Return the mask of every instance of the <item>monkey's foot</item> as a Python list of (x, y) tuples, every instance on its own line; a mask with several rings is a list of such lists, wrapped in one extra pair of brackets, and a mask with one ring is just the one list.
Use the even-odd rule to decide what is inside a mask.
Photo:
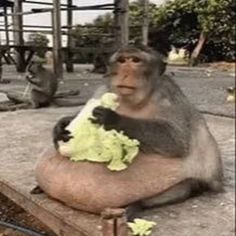
[(128, 221), (130, 222), (134, 220), (136, 218), (137, 218), (138, 215), (141, 211), (142, 213), (143, 207), (142, 209), (141, 203), (134, 203), (130, 205), (125, 208), (126, 212), (126, 216)]

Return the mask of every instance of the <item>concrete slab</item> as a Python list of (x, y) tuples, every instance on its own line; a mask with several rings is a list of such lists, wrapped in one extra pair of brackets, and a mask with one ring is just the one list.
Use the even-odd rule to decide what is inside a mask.
[[(218, 195), (212, 195), (206, 194), (197, 198), (191, 199), (183, 203), (161, 208), (146, 211), (140, 216), (147, 219), (156, 221), (157, 225), (152, 236), (166, 235), (164, 236), (187, 236), (191, 235), (196, 236), (201, 235), (214, 236), (233, 235), (234, 229), (234, 204), (235, 178), (234, 174), (235, 138), (235, 124), (233, 119), (210, 116), (206, 116), (209, 125), (221, 148), (224, 163), (226, 192)], [(1, 152), (0, 159), (1, 163), (0, 168), (0, 191), (5, 192), (11, 199), (15, 195), (14, 190), (23, 195), (14, 200), (20, 204), (25, 206), (27, 201), (25, 198), (32, 198), (28, 193), (35, 183), (33, 170), (36, 159), (38, 155), (44, 148), (47, 143), (51, 141), (51, 131), (54, 124), (60, 117), (74, 113), (79, 109), (75, 108), (49, 108), (45, 109), (21, 111), (0, 113), (0, 148)], [(44, 195), (36, 197), (34, 201), (34, 205), (27, 206), (28, 211), (34, 214), (40, 215), (41, 219), (48, 217), (48, 223), (54, 222), (56, 232), (70, 233), (69, 235), (99, 235), (99, 219), (93, 215), (79, 212), (75, 213), (70, 209), (60, 203), (53, 201)], [(12, 182), (12, 175), (17, 175), (19, 182), (24, 183), (19, 187), (17, 181)], [(29, 179), (23, 179), (23, 170), (29, 172)], [(70, 234), (72, 229), (77, 229), (78, 234)], [(38, 213), (37, 205), (45, 210), (42, 212)], [(53, 215), (46, 215), (47, 207)], [(16, 162), (16, 158), (20, 158), (22, 162)], [(3, 160), (13, 160), (10, 162)], [(57, 222), (51, 219), (57, 219)], [(11, 190), (9, 186), (13, 187)]]

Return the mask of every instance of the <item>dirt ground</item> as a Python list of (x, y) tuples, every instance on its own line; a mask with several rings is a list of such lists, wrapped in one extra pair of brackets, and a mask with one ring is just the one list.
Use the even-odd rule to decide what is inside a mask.
[[(141, 214), (140, 217), (157, 222), (157, 224), (153, 232), (152, 236), (231, 236), (235, 235), (235, 162), (235, 124), (234, 120), (235, 114), (235, 109), (234, 104), (226, 103), (225, 98), (226, 97), (225, 88), (234, 84), (234, 75), (230, 72), (218, 72), (213, 69), (209, 72), (208, 68), (204, 69), (200, 68), (193, 69), (173, 67), (168, 70), (168, 73), (175, 75), (176, 81), (181, 87), (190, 100), (199, 108), (213, 114), (205, 116), (209, 126), (220, 147), (224, 164), (225, 176), (225, 192), (216, 195), (206, 194), (179, 204), (146, 211)], [(39, 122), (40, 128), (49, 129), (52, 127), (56, 120), (65, 115), (74, 113), (78, 108), (57, 108), (53, 107), (32, 111), (0, 112), (0, 135), (5, 136), (1, 132), (9, 119), (19, 113), (18, 125), (18, 132), (24, 132), (24, 116), (28, 115), (42, 120)], [(80, 95), (74, 99), (85, 100), (89, 98), (94, 91), (102, 82), (101, 75), (90, 74), (86, 71), (89, 67), (79, 67), (75, 74), (65, 74), (65, 82), (61, 84), (61, 90), (78, 87), (81, 91)], [(32, 216), (25, 212), (8, 199), (0, 194), (0, 220), (10, 220), (39, 231), (49, 236), (54, 234), (45, 226)], [(4, 77), (11, 80), (11, 84), (1, 85), (0, 90), (24, 90), (25, 84), (23, 80), (23, 75), (17, 74), (10, 68), (5, 69)], [(0, 226), (0, 236), (18, 236), (22, 235)], [(9, 148), (9, 139), (1, 139), (2, 147)], [(26, 142), (26, 148), (31, 144)], [(1, 120), (4, 121), (1, 127)], [(49, 133), (45, 135), (49, 137)]]

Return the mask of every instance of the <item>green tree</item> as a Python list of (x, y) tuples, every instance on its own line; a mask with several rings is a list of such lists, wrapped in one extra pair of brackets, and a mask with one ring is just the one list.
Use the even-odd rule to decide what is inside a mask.
[(35, 47), (35, 51), (37, 56), (44, 58), (45, 56), (46, 50), (47, 52), (47, 47), (49, 42), (48, 37), (47, 39), (46, 35), (39, 33), (33, 33), (29, 35), (26, 44), (27, 45)]
[(235, 44), (235, 27), (234, 23), (235, 17), (235, 0), (229, 0), (177, 0), (173, 1), (169, 0), (155, 11), (154, 24), (156, 28), (161, 28), (169, 35), (172, 42), (176, 42), (177, 40), (189, 39), (193, 41), (197, 36), (197, 41), (191, 55), (190, 63), (195, 64), (204, 45), (208, 41), (221, 41), (223, 44), (223, 48), (226, 52), (231, 50), (230, 45)]
[[(150, 3), (149, 10), (149, 27), (150, 31), (149, 38), (149, 45), (155, 48), (166, 55), (169, 48), (169, 43), (178, 46), (187, 46), (191, 54), (191, 64), (195, 64), (199, 58), (201, 52), (201, 58), (205, 57), (213, 59), (235, 59), (235, 12), (236, 4), (235, 0), (169, 0), (158, 7), (154, 4)], [(83, 46), (92, 47), (97, 46), (101, 49), (115, 42), (111, 34), (114, 34), (113, 19), (113, 14), (109, 13), (97, 17), (91, 24), (87, 24), (83, 26), (77, 26), (73, 32), (77, 46)], [(143, 14), (142, 1), (138, 0), (130, 3), (130, 40), (136, 42), (140, 42), (141, 38), (142, 18)]]
[(72, 30), (72, 34), (75, 44), (76, 47), (84, 47), (84, 50), (80, 49), (80, 54), (76, 56), (75, 60), (79, 62), (89, 62), (89, 63), (93, 62), (93, 61), (97, 54), (100, 54), (107, 47), (111, 47), (114, 42), (114, 38), (113, 15), (112, 13), (106, 13), (106, 14), (98, 16), (92, 23), (88, 23), (83, 25), (78, 25)]
[[(143, 10), (142, 1), (140, 0), (132, 2), (131, 2), (129, 6), (129, 17), (130, 35), (130, 39), (134, 41), (140, 41), (141, 39), (142, 34), (141, 27), (142, 29), (143, 15)], [(149, 12), (148, 10), (149, 17), (148, 15), (149, 21), (149, 27), (151, 28), (153, 25), (155, 14), (157, 10), (158, 9), (156, 5), (152, 3), (149, 3)]]

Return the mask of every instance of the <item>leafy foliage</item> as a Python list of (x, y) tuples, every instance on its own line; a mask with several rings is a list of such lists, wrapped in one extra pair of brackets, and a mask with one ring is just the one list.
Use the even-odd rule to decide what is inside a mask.
[(105, 43), (107, 42), (109, 37), (113, 32), (113, 27), (112, 29), (113, 23), (113, 16), (111, 13), (107, 13), (107, 14), (99, 16), (92, 22), (94, 23), (88, 23), (84, 25), (77, 25), (74, 30), (73, 28), (72, 35), (76, 41), (76, 46), (80, 46), (93, 47), (101, 43)]
[[(197, 45), (201, 32), (206, 36), (206, 41), (201, 51), (200, 59), (204, 61), (229, 60), (235, 60), (235, 24), (234, 26), (236, 5), (235, 0), (168, 0), (162, 5), (158, 7), (154, 4), (150, 3), (149, 10), (149, 27), (150, 31), (149, 40), (149, 45), (155, 48), (165, 54), (170, 49), (169, 44), (179, 47), (184, 47), (192, 52)], [(114, 42), (114, 38), (113, 16), (111, 12), (106, 14), (99, 16), (91, 24), (87, 24), (82, 27), (78, 25), (73, 31), (74, 38), (76, 42), (76, 46), (94, 47), (99, 45), (100, 51), (111, 46)], [(138, 0), (130, 3), (130, 41), (139, 42), (141, 38), (142, 17), (143, 11), (142, 2)], [(94, 56), (94, 52), (91, 52), (89, 58), (90, 62)]]
[[(112, 45), (114, 39), (113, 34), (114, 34), (113, 21), (113, 14), (111, 13), (106, 13), (108, 14), (101, 15), (96, 18), (92, 23), (88, 23), (84, 25), (77, 25), (72, 31), (72, 36), (74, 40), (75, 44), (75, 47), (85, 47), (87, 48), (83, 53), (81, 49), (81, 53), (79, 55), (75, 55), (75, 56), (74, 60), (78, 62), (89, 62), (89, 63), (93, 62), (96, 55), (101, 52), (99, 51), (104, 51), (104, 48), (109, 47)], [(97, 47), (97, 50), (94, 50), (95, 47)]]
[[(234, 23), (235, 17), (235, 0), (201, 0), (197, 1), (193, 0), (178, 0), (172, 1), (168, 0), (166, 4), (159, 7), (155, 13), (154, 24), (156, 28), (162, 28), (166, 35), (168, 35), (171, 42), (175, 45), (180, 46), (187, 45), (188, 49), (192, 50), (196, 44), (199, 36), (201, 32), (204, 32), (208, 40), (204, 48), (206, 52), (217, 48), (221, 50), (223, 54), (220, 59), (224, 58), (233, 60), (235, 57), (233, 48), (235, 47), (235, 27)], [(208, 59), (219, 59), (219, 57), (212, 57)]]

